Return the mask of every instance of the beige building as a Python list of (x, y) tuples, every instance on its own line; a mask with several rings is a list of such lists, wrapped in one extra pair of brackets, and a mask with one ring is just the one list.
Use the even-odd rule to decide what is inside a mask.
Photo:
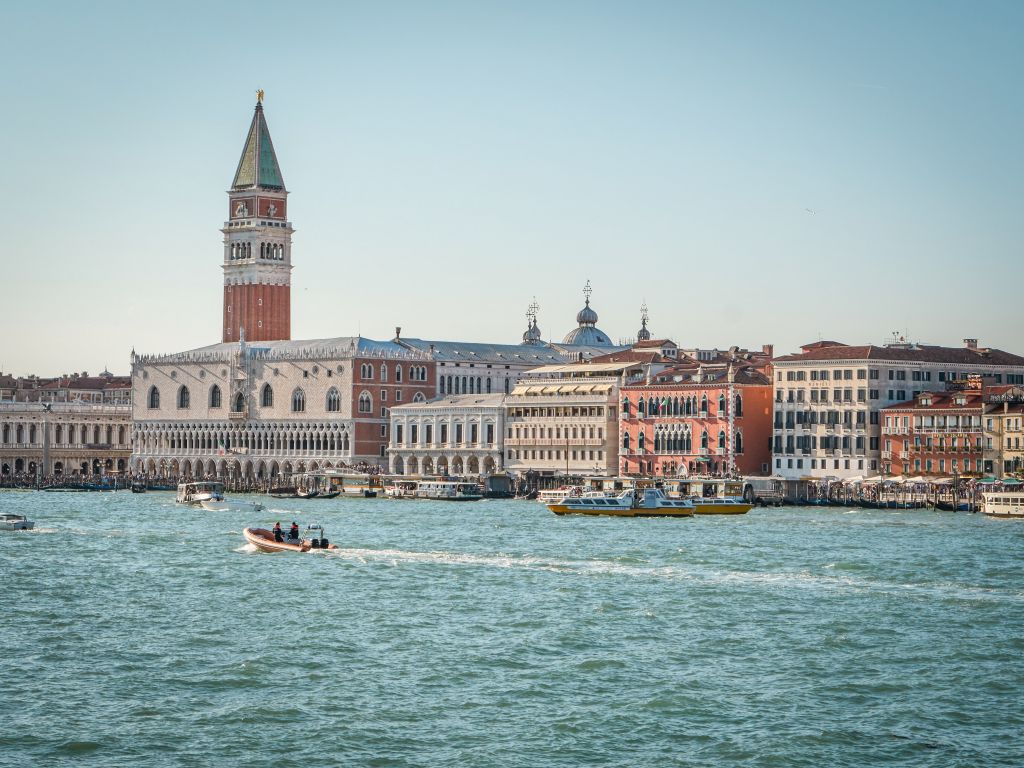
[(92, 476), (127, 470), (131, 450), (131, 392), (128, 377), (117, 377), (105, 371), (99, 376), (91, 377), (84, 373), (44, 379), (35, 376), (20, 378), (0, 375), (0, 476)]
[(452, 396), (421, 403), (414, 403), (391, 408), (390, 472), (399, 475), (490, 475), (503, 469), (503, 452), (504, 394), (470, 394)]
[(1024, 388), (1012, 387), (1003, 392), (988, 397), (982, 419), (984, 430), (984, 472), (998, 479), (1011, 478), (1024, 479)]
[(618, 470), (618, 407), (620, 385), (627, 380), (642, 380), (649, 372), (650, 365), (630, 361), (584, 363), (540, 367), (525, 375), (505, 400), (505, 465), (510, 472), (524, 473), (613, 476)]

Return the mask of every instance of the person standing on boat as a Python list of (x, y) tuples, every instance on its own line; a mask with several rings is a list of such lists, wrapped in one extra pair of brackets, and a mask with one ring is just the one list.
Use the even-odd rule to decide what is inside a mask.
[(293, 521), (290, 528), (289, 535), (290, 539), (298, 540), (299, 536), (299, 527), (295, 521)]
[(274, 538), (275, 542), (283, 542), (283, 538), (281, 526), (280, 521), (276, 522), (273, 530)]

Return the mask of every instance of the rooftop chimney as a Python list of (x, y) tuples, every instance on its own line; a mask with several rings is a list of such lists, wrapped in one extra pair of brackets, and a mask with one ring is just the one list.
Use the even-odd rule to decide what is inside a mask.
[(401, 327), (396, 327), (395, 330), (395, 340), (398, 340), (400, 337)]
[(978, 340), (975, 338), (965, 338), (963, 341), (967, 349), (976, 350), (978, 347)]

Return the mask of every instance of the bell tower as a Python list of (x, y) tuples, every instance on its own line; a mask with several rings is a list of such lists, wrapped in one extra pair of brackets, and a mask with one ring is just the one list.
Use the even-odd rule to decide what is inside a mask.
[(287, 218), (287, 193), (264, 115), (262, 90), (257, 92), (258, 98), (253, 118), (232, 185), (229, 191), (229, 217), (222, 230), (224, 237), (223, 271), (224, 275), (223, 342), (238, 342), (242, 336), (249, 341), (290, 340), (290, 288), (292, 224)]

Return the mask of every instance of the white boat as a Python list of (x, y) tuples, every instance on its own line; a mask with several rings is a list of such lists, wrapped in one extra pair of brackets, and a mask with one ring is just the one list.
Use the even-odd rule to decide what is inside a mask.
[(416, 492), (418, 484), (415, 480), (398, 480), (396, 479), (385, 486), (384, 492), (386, 497), (390, 499), (412, 499), (416, 498)]
[(754, 505), (741, 498), (717, 497), (690, 498), (694, 506), (694, 513), (700, 515), (711, 515), (746, 514)]
[(588, 495), (569, 497), (548, 504), (548, 509), (558, 515), (574, 514), (637, 517), (692, 517), (694, 513), (694, 505), (692, 499), (671, 499), (660, 489), (648, 488), (640, 490), (626, 490), (615, 496), (606, 496)]
[(309, 477), (316, 477), (320, 491), (329, 497), (339, 496), (344, 497), (373, 498), (384, 495), (384, 486), (381, 476), (376, 474), (331, 470), (327, 470), (319, 473), (308, 473)]
[(419, 499), (453, 501), (478, 501), (484, 497), (478, 484), (454, 481), (421, 481), (416, 485), (415, 498)]
[(191, 506), (198, 506), (208, 511), (223, 512), (232, 511), (259, 512), (265, 509), (264, 505), (256, 502), (231, 500), (224, 496), (224, 484), (216, 481), (202, 481), (198, 482), (184, 483), (178, 485), (176, 503)]
[(1024, 519), (1024, 487), (1020, 490), (996, 492), (987, 492), (982, 494), (983, 500), (982, 510), (985, 515), (993, 518), (1014, 519)]
[(582, 496), (584, 492), (584, 486), (563, 486), (556, 489), (543, 490), (538, 493), (537, 501), (546, 505), (567, 498), (573, 498)]
[(0, 514), (0, 530), (8, 531), (23, 530), (31, 530), (34, 526), (34, 522), (27, 519), (25, 516), (7, 513)]

